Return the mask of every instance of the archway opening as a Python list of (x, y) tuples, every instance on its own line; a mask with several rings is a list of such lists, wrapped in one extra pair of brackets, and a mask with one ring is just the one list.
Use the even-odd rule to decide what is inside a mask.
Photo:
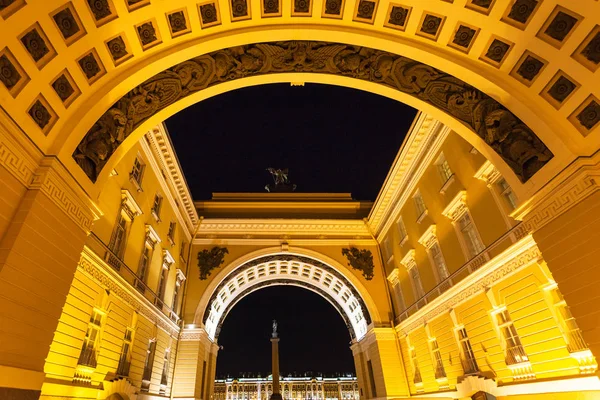
[(288, 283), (264, 287), (246, 296), (233, 307), (225, 318), (219, 337), (220, 350), (217, 360), (216, 378), (239, 377), (267, 377), (271, 372), (271, 320), (278, 320), (280, 368), (282, 376), (306, 377), (355, 374), (355, 369), (349, 344), (350, 338), (348, 330), (338, 311), (321, 296), (307, 289)]

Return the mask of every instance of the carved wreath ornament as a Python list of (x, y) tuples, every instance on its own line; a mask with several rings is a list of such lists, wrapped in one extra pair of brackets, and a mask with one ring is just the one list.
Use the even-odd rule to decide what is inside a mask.
[(371, 280), (374, 276), (374, 267), (373, 258), (372, 254), (370, 250), (364, 249), (360, 250), (354, 247), (348, 248), (343, 248), (342, 253), (348, 260), (348, 265), (355, 269), (362, 271), (363, 275), (366, 280)]
[(198, 253), (198, 264), (200, 276), (200, 280), (206, 280), (212, 271), (214, 269), (220, 266), (224, 262), (224, 258), (225, 254), (228, 254), (228, 249), (224, 247), (214, 247), (210, 250), (204, 250)]
[(90, 179), (94, 182), (109, 159), (123, 141), (139, 126), (157, 112), (194, 93), (220, 83), (257, 75), (292, 72), (334, 74), (372, 82), (403, 92), (437, 108), (457, 119), (474, 132), (506, 162), (523, 183), (527, 181), (553, 157), (552, 153), (530, 128), (501, 104), (486, 94), (455, 77), (423, 63), (395, 54), (365, 47), (336, 43), (304, 41), (288, 41), (246, 45), (223, 49), (182, 62), (153, 76), (126, 94), (110, 107), (89, 130), (74, 152), (73, 157)]

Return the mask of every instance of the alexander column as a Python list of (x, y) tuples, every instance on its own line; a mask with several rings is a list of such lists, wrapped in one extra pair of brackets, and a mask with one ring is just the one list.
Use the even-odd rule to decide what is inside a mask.
[(272, 343), (272, 383), (273, 391), (270, 400), (282, 400), (282, 395), (280, 394), (279, 373), (279, 359), (278, 344), (279, 340), (277, 330), (277, 321), (273, 319), (273, 323), (272, 325), (273, 329), (271, 341)]

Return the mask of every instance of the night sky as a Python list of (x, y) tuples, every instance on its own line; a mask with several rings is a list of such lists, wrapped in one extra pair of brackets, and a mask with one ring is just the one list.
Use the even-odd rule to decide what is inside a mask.
[(283, 376), (290, 374), (303, 374), (310, 371), (317, 373), (331, 374), (340, 373), (355, 373), (354, 363), (349, 345), (351, 338), (342, 317), (332, 305), (319, 295), (306, 289), (287, 285), (262, 288), (245, 297), (231, 309), (224, 322), (217, 342), (224, 348), (218, 352), (217, 365), (217, 377), (237, 377), (243, 373), (255, 375), (259, 373), (265, 378), (271, 370), (271, 344), (272, 320), (276, 318), (278, 322), (280, 361), (280, 370)]
[(266, 167), (289, 168), (291, 182), (297, 184), (297, 192), (350, 192), (357, 200), (374, 200), (416, 114), (416, 110), (402, 103), (370, 93), (348, 88), (327, 85), (307, 84), (303, 87), (292, 87), (288, 84), (274, 84), (250, 87), (225, 93), (200, 102), (183, 110), (165, 121), (194, 199), (198, 200), (211, 199), (211, 192), (264, 192), (264, 186), (272, 181)]
[[(213, 192), (264, 192), (264, 186), (272, 181), (266, 167), (289, 168), (291, 182), (297, 184), (297, 192), (349, 192), (357, 200), (375, 200), (390, 167), (416, 114), (416, 110), (397, 101), (353, 89), (326, 85), (308, 84), (303, 87), (292, 87), (288, 84), (272, 84), (239, 89), (200, 102), (183, 110), (166, 121), (169, 132), (194, 200), (210, 199)], [(313, 372), (324, 374), (354, 372), (354, 364), (349, 346), (350, 336), (342, 318), (333, 306), (320, 296), (305, 289), (290, 286), (261, 289), (244, 298), (231, 310), (222, 327), (218, 343), (224, 347), (219, 353), (217, 364), (217, 376), (262, 373), (264, 377), (271, 370), (270, 345), (271, 320), (278, 319), (280, 328), (280, 365), (282, 374)]]

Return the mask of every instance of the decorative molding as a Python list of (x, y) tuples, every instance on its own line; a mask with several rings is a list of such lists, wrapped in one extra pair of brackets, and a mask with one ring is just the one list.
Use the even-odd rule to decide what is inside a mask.
[(211, 296), (203, 312), (202, 321), (210, 338), (218, 338), (222, 323), (230, 309), (242, 298), (248, 294), (262, 287), (278, 284), (285, 285), (294, 285), (304, 287), (324, 297), (336, 308), (344, 320), (349, 330), (351, 337), (359, 340), (363, 337), (372, 321), (369, 311), (360, 293), (348, 279), (335, 268), (321, 261), (309, 257), (286, 253), (280, 254), (274, 254), (251, 259), (242, 264), (229, 273), (211, 292)]
[(163, 265), (169, 265), (169, 267), (174, 264), (175, 264), (175, 260), (171, 254), (167, 249), (163, 249)]
[(217, 268), (224, 263), (225, 254), (229, 254), (228, 248), (216, 246), (209, 250), (205, 249), (199, 252), (197, 256), (199, 270), (199, 274), (200, 280), (206, 280), (210, 275), (213, 269)]
[(361, 271), (363, 276), (367, 280), (371, 280), (374, 276), (374, 269), (373, 256), (370, 250), (366, 249), (360, 249), (360, 250), (355, 247), (348, 248), (342, 248), (341, 254), (346, 257), (348, 261), (348, 266), (350, 266), (354, 269)]
[(452, 287), (404, 321), (395, 327), (398, 332), (405, 335), (441, 314), (448, 312), (459, 304), (474, 296), (479, 294), (518, 271), (537, 262), (543, 257), (532, 236), (528, 235), (462, 280), (459, 284)]
[[(2, 111), (0, 114), (0, 165), (7, 169), (7, 171), (26, 187), (32, 183), (34, 175), (42, 158), (40, 151), (35, 149), (33, 144), (29, 144), (30, 149), (34, 151), (35, 156), (25, 150), (22, 144), (17, 141), (11, 132), (15, 132), (18, 128), (14, 127), (14, 123)], [(26, 135), (22, 134), (21, 140)]]
[(90, 249), (86, 246), (82, 252), (78, 267), (82, 271), (108, 290), (129, 305), (135, 310), (156, 324), (174, 338), (179, 334), (180, 328), (168, 318), (157, 310), (154, 305), (141, 294), (136, 291), (133, 287), (120, 276), (97, 255)]
[(419, 243), (428, 249), (432, 246), (437, 242), (436, 226), (437, 225), (433, 224), (429, 226), (418, 240)]
[(414, 249), (410, 249), (402, 259), (400, 263), (405, 266), (407, 270), (409, 270), (414, 267), (416, 266), (415, 250)]
[(580, 157), (573, 162), (541, 189), (510, 214), (515, 220), (523, 221), (521, 235), (537, 231), (584, 200), (589, 196), (600, 190), (600, 152), (596, 152), (592, 157)]
[(40, 166), (34, 174), (33, 179), (29, 188), (33, 190), (39, 189), (74, 222), (88, 234), (91, 230), (93, 222), (102, 215), (100, 210), (79, 187), (65, 168), (55, 157), (46, 157), (41, 161)]
[(415, 119), (404, 144), (398, 154), (382, 187), (368, 218), (368, 223), (378, 240), (381, 241), (381, 235), (390, 230), (392, 224), (398, 219), (401, 210), (412, 195), (421, 176), (433, 160), (439, 149), (451, 130), (429, 115), (420, 113)]
[[(414, 97), (458, 120), (471, 130), (505, 161), (522, 182), (526, 182), (555, 156), (528, 126), (509, 110), (493, 98), (463, 81), (442, 71), (404, 56), (365, 47), (336, 43), (309, 41), (286, 41), (251, 44), (222, 49), (184, 61), (154, 75), (117, 100), (89, 129), (71, 155), (92, 182), (96, 181), (103, 168), (122, 142), (138, 127), (158, 112), (206, 88), (243, 78), (294, 72), (328, 74), (375, 83)], [(205, 12), (201, 11), (201, 25), (206, 26)], [(436, 26), (436, 36), (441, 29), (442, 19)], [(221, 23), (216, 9), (217, 21), (209, 23)]]
[(484, 181), (489, 186), (490, 186), (497, 182), (502, 176), (494, 165), (487, 159), (484, 163), (474, 175), (475, 178)]
[[(176, 204), (181, 211), (183, 216), (187, 217), (185, 222), (188, 230), (192, 231), (198, 225), (198, 216), (185, 178), (173, 147), (170, 140), (166, 126), (162, 123), (150, 130), (145, 136), (147, 142), (152, 154), (158, 165), (160, 170), (165, 172), (165, 177), (169, 191), (176, 200)], [(156, 175), (163, 176), (161, 173)]]
[(388, 283), (389, 281), (391, 285), (394, 286), (399, 283), (399, 270), (398, 268), (394, 268), (387, 277)]
[(146, 238), (151, 241), (153, 246), (156, 244), (161, 242), (161, 238), (153, 227), (152, 225), (148, 224), (145, 225), (146, 233)]
[(223, 237), (245, 237), (249, 236), (262, 238), (266, 236), (277, 237), (291, 236), (309, 237), (371, 239), (371, 235), (363, 220), (311, 220), (299, 219), (295, 220), (273, 219), (239, 219), (235, 220), (229, 219), (205, 218), (199, 227), (196, 237), (200, 238), (207, 237), (212, 238)]
[(142, 214), (143, 214), (143, 211), (135, 199), (130, 192), (126, 189), (121, 189), (122, 201), (122, 205), (128, 209), (129, 213), (133, 218)]
[(442, 212), (442, 216), (443, 215), (447, 217), (453, 221), (457, 220), (468, 211), (466, 200), (467, 198), (467, 192), (464, 190), (462, 190), (453, 198), (447, 206)]
[(200, 341), (204, 338), (208, 336), (205, 330), (201, 328), (187, 329), (187, 328), (182, 331), (182, 332), (179, 338), (179, 341)]
[(181, 269), (177, 268), (176, 270), (176, 274), (177, 280), (180, 280), (182, 282), (186, 280), (187, 279), (184, 273)]

